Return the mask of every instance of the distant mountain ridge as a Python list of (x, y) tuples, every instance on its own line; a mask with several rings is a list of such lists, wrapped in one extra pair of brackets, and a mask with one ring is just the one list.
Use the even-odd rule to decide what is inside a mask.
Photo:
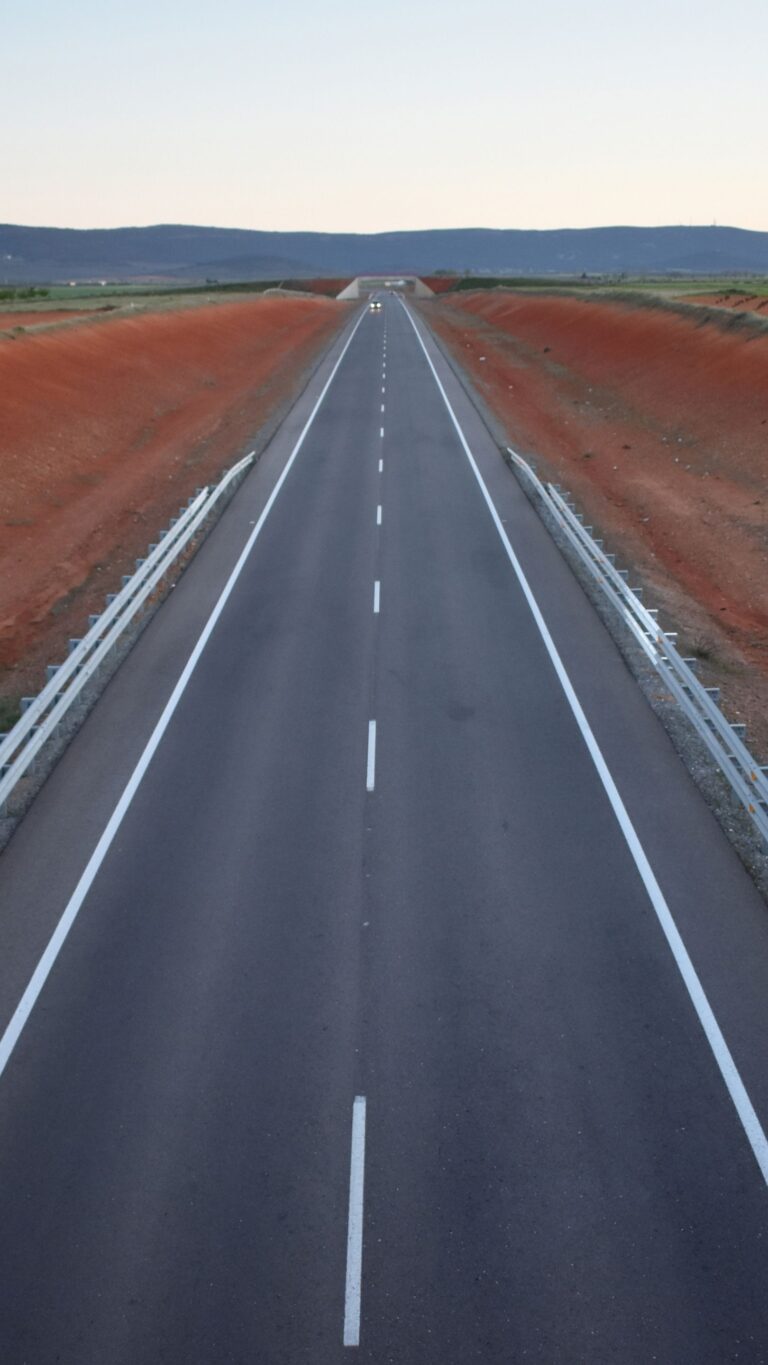
[(404, 272), (426, 274), (441, 270), (487, 274), (569, 275), (586, 273), (768, 273), (768, 233), (728, 227), (612, 227), (548, 230), (492, 229), (449, 229), (362, 234), (263, 231), (177, 225), (87, 230), (0, 225), (0, 283), (13, 284), (106, 278), (111, 281), (153, 279), (204, 280), (211, 277), (221, 281)]

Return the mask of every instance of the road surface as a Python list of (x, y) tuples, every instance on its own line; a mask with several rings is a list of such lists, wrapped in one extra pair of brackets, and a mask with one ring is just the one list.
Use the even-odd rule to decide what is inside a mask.
[(387, 297), (382, 313), (356, 317), (67, 752), (0, 861), (0, 1006), (5, 1033), (0, 1082), (0, 1358), (4, 1365), (316, 1365), (353, 1360), (402, 1365), (768, 1361), (768, 1205), (764, 1137), (768, 1114), (768, 922), (763, 904), (697, 793), (609, 638), (430, 337), (422, 344), (402, 303)]

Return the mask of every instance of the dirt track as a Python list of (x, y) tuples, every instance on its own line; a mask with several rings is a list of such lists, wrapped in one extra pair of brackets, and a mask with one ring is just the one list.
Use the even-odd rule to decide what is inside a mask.
[(104, 598), (196, 486), (209, 482), (248, 447), (245, 443), (293, 391), (301, 372), (347, 316), (346, 306), (324, 299), (274, 297), (87, 321), (0, 340), (0, 698), (39, 688), (45, 663), (62, 657), (69, 635), (81, 635), (88, 613), (101, 610)]
[(569, 297), (492, 291), (424, 304), (426, 316), (470, 373), (521, 454), (534, 458), (542, 472), (566, 485), (620, 557), (640, 571), (651, 586), (650, 596), (682, 631), (686, 650), (700, 655), (710, 676), (721, 685), (730, 718), (747, 719), (754, 748), (768, 757), (768, 328), (756, 321), (736, 327), (707, 322), (704, 310), (642, 306)]

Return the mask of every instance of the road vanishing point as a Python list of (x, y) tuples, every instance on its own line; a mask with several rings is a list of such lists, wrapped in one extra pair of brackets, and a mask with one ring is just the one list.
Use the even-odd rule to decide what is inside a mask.
[(764, 904), (686, 772), (610, 638), (420, 316), (390, 295), (379, 313), (357, 311), (166, 603), (155, 616), (55, 769), (0, 861), (0, 1228), (0, 1359), (3, 1365), (323, 1365), (360, 1360), (382, 1365), (639, 1365), (768, 1361), (768, 923)]

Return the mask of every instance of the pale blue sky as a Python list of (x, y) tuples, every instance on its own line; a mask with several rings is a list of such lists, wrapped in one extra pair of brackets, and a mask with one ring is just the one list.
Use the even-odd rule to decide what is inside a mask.
[(530, 0), (393, 0), (381, 7), (342, 0), (267, 5), (236, 0), (135, 0), (131, 5), (91, 0), (26, 0), (5, 12), (0, 29), (0, 221), (77, 227), (179, 222), (274, 229), (371, 231), (449, 226), (550, 227), (629, 223), (722, 223), (768, 230), (768, 75), (768, 3), (764, 0), (645, 0), (630, 7), (614, 0)]

